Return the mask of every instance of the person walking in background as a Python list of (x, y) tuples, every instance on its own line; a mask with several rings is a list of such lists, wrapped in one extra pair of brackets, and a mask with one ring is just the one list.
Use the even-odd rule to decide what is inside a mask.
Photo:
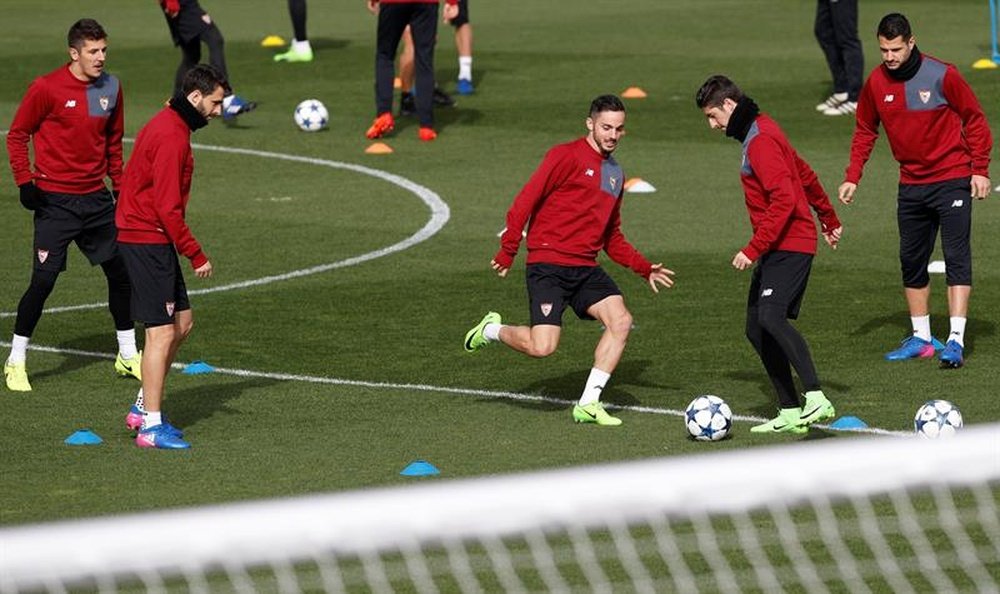
[[(775, 121), (768, 116), (727, 77), (716, 75), (709, 78), (696, 93), (696, 104), (706, 117), (711, 128), (719, 130), (742, 144), (743, 156), (740, 176), (753, 233), (749, 242), (733, 256), (732, 267), (742, 271), (754, 266), (749, 291), (746, 318), (746, 335), (756, 351), (777, 394), (780, 408), (777, 418), (750, 428), (754, 433), (807, 433), (809, 425), (834, 417), (835, 409), (823, 392), (806, 340), (788, 320), (797, 319), (816, 251), (817, 235), (810, 207), (819, 216), (825, 241), (836, 249), (842, 233), (842, 227), (827, 195), (811, 167), (799, 156)], [(805, 389), (804, 406), (792, 376), (793, 367)]]
[(555, 352), (561, 336), (562, 314), (570, 306), (581, 320), (598, 320), (605, 328), (595, 350), (593, 366), (572, 415), (576, 422), (612, 426), (620, 425), (622, 420), (607, 413), (599, 399), (624, 351), (633, 319), (614, 280), (596, 263), (598, 252), (604, 250), (613, 260), (643, 277), (654, 292), (659, 292), (658, 285), (671, 288), (673, 271), (651, 263), (630, 244), (621, 231), (621, 209), (625, 174), (612, 155), (625, 131), (625, 108), (619, 96), (605, 95), (593, 99), (586, 122), (587, 136), (552, 148), (516, 198), (507, 214), (500, 247), (490, 264), (501, 278), (509, 272), (527, 226), (527, 283), (531, 326), (503, 325), (500, 313), (490, 312), (466, 334), (463, 348), (468, 352), (474, 352), (497, 340), (531, 357), (545, 358)]
[[(226, 63), (223, 37), (217, 25), (196, 0), (158, 0), (164, 13), (174, 44), (181, 49), (182, 57), (175, 76), (174, 95), (180, 93), (185, 74), (201, 61), (201, 43), (204, 42), (209, 51), (209, 63), (216, 68), (228, 82), (229, 78)], [(254, 110), (258, 104), (234, 94), (230, 87), (224, 100), (222, 113), (224, 120), (233, 121), (237, 116)]]
[(817, 6), (814, 31), (817, 40), (825, 56), (833, 81), (833, 94), (815, 108), (827, 116), (847, 115), (855, 112), (863, 78), (864, 62), (862, 45), (858, 35), (858, 0), (817, 0)]
[[(127, 272), (115, 245), (115, 199), (122, 182), (124, 118), (123, 92), (119, 80), (105, 70), (108, 47), (106, 30), (94, 19), (80, 19), (68, 31), (69, 63), (33, 81), (15, 113), (6, 142), (14, 181), (18, 186), (22, 205), (34, 213), (33, 268), (29, 285), (18, 305), (11, 351), (4, 367), (6, 386), (12, 391), (31, 391), (26, 368), (26, 349), (58, 277), (66, 268), (69, 243), (75, 242), (93, 266), (100, 264), (108, 283), (108, 305), (115, 324), (118, 346), (115, 368), (120, 375), (141, 378), (141, 356), (136, 347), (134, 325), (129, 314), (130, 288)], [(34, 149), (34, 169), (29, 154), (29, 143)], [(105, 178), (111, 178), (112, 192), (107, 189)]]
[(185, 212), (189, 199), (194, 166), (190, 138), (192, 132), (203, 127), (222, 112), (227, 83), (219, 71), (209, 65), (197, 65), (186, 73), (180, 90), (139, 132), (126, 170), (116, 216), (119, 246), (129, 272), (132, 289), (132, 316), (145, 324), (146, 335), (142, 385), (135, 403), (126, 416), (127, 428), (138, 431), (135, 441), (138, 447), (182, 450), (191, 446), (183, 439), (183, 432), (169, 423), (161, 411), (166, 377), (181, 345), (193, 327), (193, 316), (177, 253), (188, 258), (197, 278), (210, 278), (214, 268), (185, 221)]
[(913, 333), (884, 357), (890, 361), (933, 357), (935, 352), (930, 325), (930, 280), (927, 269), (939, 228), (945, 262), (950, 329), (949, 337), (939, 357), (942, 367), (957, 368), (964, 364), (964, 340), (972, 281), (971, 231), (972, 199), (985, 199), (990, 191), (989, 167), (992, 138), (986, 117), (972, 89), (954, 66), (919, 52), (908, 20), (900, 13), (890, 13), (881, 20), (876, 31), (883, 63), (871, 72), (860, 95), (848, 167), (838, 193), (841, 203), (852, 203), (866, 163), (874, 147), (880, 125), (884, 127), (893, 155), (900, 165), (897, 218), (900, 237), (899, 252), (904, 290)]
[(453, 18), (445, 20), (454, 28), (455, 45), (458, 56), (459, 69), (456, 87), (456, 92), (461, 95), (468, 95), (474, 92), (472, 69), (473, 57), (473, 35), (472, 26), (469, 20), (468, 0), (458, 0), (458, 14)]

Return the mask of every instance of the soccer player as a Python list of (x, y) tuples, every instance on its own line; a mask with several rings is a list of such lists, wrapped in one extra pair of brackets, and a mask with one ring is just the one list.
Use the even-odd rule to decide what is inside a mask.
[(971, 234), (971, 198), (984, 199), (990, 193), (989, 167), (992, 139), (985, 115), (974, 93), (955, 67), (918, 51), (908, 20), (900, 13), (890, 13), (881, 20), (876, 31), (883, 63), (872, 71), (862, 88), (845, 179), (838, 191), (840, 201), (850, 205), (878, 135), (879, 124), (883, 126), (893, 154), (901, 167), (897, 204), (897, 220), (900, 237), (899, 252), (904, 292), (912, 323), (912, 334), (896, 349), (884, 355), (889, 361), (934, 357), (935, 351), (931, 334), (929, 310), (930, 282), (927, 267), (939, 228), (945, 262), (950, 329), (949, 338), (939, 357), (942, 368), (962, 367), (964, 339), (972, 281)]
[[(123, 95), (119, 80), (105, 71), (108, 46), (106, 31), (94, 19), (80, 19), (68, 31), (69, 63), (33, 81), (17, 109), (7, 137), (9, 160), (22, 205), (34, 213), (33, 269), (29, 285), (19, 302), (11, 351), (4, 367), (6, 385), (12, 391), (31, 391), (26, 368), (26, 349), (60, 273), (65, 270), (69, 243), (75, 242), (93, 265), (100, 264), (108, 283), (109, 307), (115, 325), (119, 349), (114, 369), (121, 375), (139, 378), (141, 356), (136, 347), (134, 326), (129, 313), (130, 290), (127, 272), (115, 246), (114, 201), (121, 184), (123, 160), (122, 145), (124, 113)], [(29, 155), (29, 141), (34, 149), (34, 170)], [(105, 176), (111, 179), (112, 191), (107, 191)]]
[(177, 253), (188, 258), (198, 278), (209, 278), (214, 268), (184, 220), (189, 199), (194, 164), (190, 142), (191, 133), (221, 114), (227, 83), (219, 71), (209, 65), (197, 65), (186, 73), (179, 93), (140, 130), (126, 170), (116, 216), (119, 247), (129, 272), (132, 286), (132, 314), (135, 319), (144, 323), (146, 335), (141, 389), (136, 402), (126, 417), (126, 426), (139, 430), (135, 440), (139, 447), (181, 449), (190, 447), (180, 430), (167, 422), (161, 410), (166, 376), (181, 345), (192, 329), (193, 317)]
[(306, 24), (307, 14), (307, 0), (288, 0), (288, 9), (293, 28), (294, 36), (290, 48), (285, 52), (276, 54), (273, 59), (277, 62), (311, 62), (314, 56), (307, 34)]
[(446, 22), (450, 23), (454, 30), (455, 44), (458, 57), (459, 70), (456, 88), (457, 93), (461, 95), (468, 95), (474, 93), (474, 86), (472, 80), (472, 65), (473, 61), (472, 50), (473, 33), (471, 24), (469, 20), (468, 0), (458, 0), (458, 14), (449, 20), (446, 16)]
[(604, 95), (593, 99), (586, 122), (587, 136), (552, 148), (516, 198), (506, 216), (506, 228), (501, 237), (501, 246), (490, 264), (500, 277), (506, 276), (518, 251), (524, 229), (527, 224), (527, 282), (531, 326), (503, 325), (500, 314), (491, 311), (465, 335), (464, 350), (474, 352), (497, 340), (529, 356), (543, 358), (555, 352), (561, 336), (561, 321), (564, 309), (569, 305), (581, 320), (599, 320), (605, 328), (595, 350), (594, 363), (582, 393), (571, 414), (576, 422), (612, 426), (620, 425), (622, 420), (607, 413), (599, 398), (622, 356), (632, 324), (632, 316), (626, 307), (621, 292), (609, 275), (596, 263), (598, 252), (603, 249), (614, 261), (644, 277), (653, 291), (659, 293), (658, 285), (672, 287), (674, 272), (649, 261), (626, 240), (620, 228), (620, 213), (623, 196), (624, 172), (612, 155), (625, 131), (625, 106), (616, 95)]
[[(818, 214), (825, 240), (833, 249), (838, 245), (842, 231), (840, 222), (814, 171), (797, 153), (775, 121), (768, 116), (727, 77), (716, 75), (709, 78), (696, 93), (696, 103), (707, 119), (709, 125), (741, 143), (743, 154), (740, 176), (753, 233), (749, 242), (733, 256), (732, 267), (742, 271), (754, 266), (749, 290), (746, 320), (746, 335), (758, 354), (777, 393), (780, 409), (778, 417), (750, 429), (757, 433), (807, 433), (808, 425), (834, 417), (835, 409), (823, 392), (807, 343), (788, 319), (797, 319), (816, 250), (817, 234), (810, 207)], [(790, 369), (794, 369), (805, 389), (804, 407)]]
[[(218, 70), (225, 79), (229, 80), (225, 57), (224, 40), (221, 32), (213, 20), (200, 5), (198, 0), (158, 0), (164, 13), (174, 44), (182, 50), (182, 58), (175, 77), (174, 96), (180, 92), (186, 72), (198, 64), (201, 59), (201, 43), (204, 42), (209, 49), (209, 63)], [(231, 121), (240, 115), (254, 110), (258, 104), (234, 94), (228, 85), (222, 113), (224, 120)]]
[[(435, 141), (437, 134), (433, 126), (433, 99), (434, 83), (433, 56), (437, 30), (438, 0), (366, 0), (369, 11), (378, 15), (375, 74), (376, 117), (365, 136), (370, 139), (380, 138), (394, 129), (395, 124), (392, 112), (395, 55), (405, 28), (409, 25), (414, 41), (416, 72), (416, 92), (415, 105), (419, 122), (418, 136), (422, 142)], [(445, 0), (444, 17), (449, 20), (458, 14), (457, 0)]]
[(856, 112), (858, 97), (862, 84), (864, 61), (862, 45), (858, 35), (858, 0), (817, 0), (817, 6), (814, 27), (814, 34), (823, 52), (833, 79), (833, 94), (816, 107), (817, 111), (829, 116), (847, 115)]

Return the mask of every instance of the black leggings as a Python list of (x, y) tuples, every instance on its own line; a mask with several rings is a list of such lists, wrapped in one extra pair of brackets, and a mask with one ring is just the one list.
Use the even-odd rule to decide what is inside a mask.
[(182, 51), (182, 58), (176, 73), (175, 80), (174, 94), (180, 93), (183, 80), (186, 73), (201, 61), (201, 43), (204, 42), (208, 46), (209, 58), (209, 63), (219, 71), (225, 79), (229, 81), (224, 52), (224, 39), (218, 27), (214, 23), (203, 32), (189, 41), (178, 44)]
[(288, 8), (293, 27), (294, 37), (296, 41), (305, 41), (308, 39), (306, 29), (306, 25), (307, 9), (306, 0), (288, 0)]
[(798, 375), (805, 391), (818, 390), (820, 385), (815, 367), (807, 344), (801, 335), (788, 320), (786, 307), (765, 305), (748, 307), (746, 327), (746, 335), (757, 352), (776, 391), (782, 408), (795, 408), (802, 405), (791, 374), (792, 366)]

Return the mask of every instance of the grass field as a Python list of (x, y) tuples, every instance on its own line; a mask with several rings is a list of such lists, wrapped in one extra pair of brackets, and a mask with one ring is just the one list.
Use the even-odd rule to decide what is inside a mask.
[[(750, 435), (747, 421), (737, 421), (732, 439), (709, 445), (689, 441), (676, 413), (698, 394), (717, 393), (741, 416), (770, 417), (776, 404), (761, 365), (743, 336), (743, 308), (749, 275), (732, 270), (729, 259), (750, 235), (738, 177), (739, 146), (706, 126), (692, 96), (708, 74), (727, 73), (782, 125), (794, 144), (834, 192), (847, 161), (853, 120), (818, 116), (812, 107), (829, 93), (829, 74), (812, 33), (813, 1), (474, 0), (476, 94), (436, 112), (440, 136), (433, 144), (418, 143), (415, 120), (401, 119), (388, 156), (365, 155), (364, 132), (372, 117), (374, 21), (360, 2), (311, 3), (308, 26), (318, 58), (310, 64), (278, 65), (258, 43), (267, 33), (292, 37), (284, 2), (204, 0), (225, 36), (230, 73), (237, 92), (261, 103), (235, 127), (216, 122), (193, 137), (201, 144), (360, 165), (405, 178), (441, 197), (449, 217), (439, 231), (404, 250), (320, 273), (193, 296), (196, 327), (179, 360), (204, 360), (231, 373), (170, 376), (165, 408), (195, 446), (187, 452), (142, 451), (134, 446), (122, 420), (139, 384), (113, 375), (114, 340), (109, 314), (101, 307), (45, 314), (35, 334), (28, 361), (34, 392), (0, 394), (0, 521), (2, 525), (406, 483), (398, 472), (413, 459), (427, 459), (452, 478), (793, 442), (798, 439)], [(648, 99), (629, 101), (628, 135), (616, 155), (628, 174), (649, 180), (659, 192), (626, 197), (624, 232), (641, 251), (678, 272), (676, 288), (654, 296), (637, 276), (605, 260), (636, 319), (636, 329), (604, 400), (626, 408), (619, 430), (574, 425), (568, 411), (586, 376), (600, 328), (567, 315), (560, 351), (543, 361), (530, 360), (497, 346), (471, 356), (460, 348), (464, 332), (491, 308), (515, 324), (527, 321), (522, 252), (511, 277), (500, 281), (489, 269), (506, 208), (551, 145), (580, 136), (590, 98), (634, 85), (646, 89)], [(839, 209), (846, 233), (839, 251), (820, 250), (798, 326), (807, 337), (828, 394), (839, 409), (885, 431), (907, 432), (921, 402), (944, 397), (960, 405), (967, 424), (999, 421), (1000, 283), (997, 194), (974, 208), (975, 283), (965, 369), (948, 373), (929, 361), (888, 364), (881, 358), (910, 328), (899, 285), (894, 204), (897, 167), (881, 139), (852, 207)], [(257, 155), (199, 150), (188, 220), (217, 269), (210, 283), (188, 276), (189, 289), (220, 287), (362, 257), (412, 237), (431, 221), (431, 210), (413, 192), (366, 172)], [(110, 33), (109, 71), (121, 77), (126, 92), (126, 133), (132, 137), (168, 97), (179, 56), (154, 1), (106, 0), (84, 13), (73, 2), (11, 0), (4, 10), (7, 33), (0, 42), (0, 127), (6, 128), (29, 81), (64, 61), (65, 30), (80, 16), (97, 17)], [(1000, 71), (974, 71), (967, 66), (989, 52), (988, 4), (980, 0), (906, 2), (921, 50), (956, 64), (979, 96), (997, 135), (1000, 118)], [(0, 340), (10, 340), (16, 306), (29, 278), (32, 220), (21, 208), (7, 166), (0, 172)], [(102, 276), (75, 251), (48, 305), (56, 308), (104, 301)], [(330, 129), (309, 135), (295, 129), (291, 112), (300, 99), (322, 99), (331, 113)], [(867, 69), (879, 63), (873, 31), (881, 15), (899, 9), (898, 3), (870, 0), (860, 6)], [(450, 28), (441, 28), (436, 66), (439, 81), (451, 91), (456, 71)], [(943, 277), (933, 277), (935, 335), (948, 332)], [(62, 439), (87, 426), (106, 440), (100, 447), (68, 448)], [(843, 434), (815, 428), (805, 439), (845, 439)]]

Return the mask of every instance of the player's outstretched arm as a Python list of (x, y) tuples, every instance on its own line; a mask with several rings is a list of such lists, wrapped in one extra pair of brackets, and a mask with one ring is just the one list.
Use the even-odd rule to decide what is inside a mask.
[(655, 293), (659, 292), (658, 284), (670, 289), (673, 285), (675, 280), (672, 277), (675, 273), (671, 270), (664, 268), (662, 263), (652, 264), (650, 273), (648, 277), (648, 282), (650, 287)]
[(838, 197), (841, 203), (846, 205), (852, 203), (854, 195), (857, 188), (857, 184), (849, 182), (843, 182), (838, 189)]

